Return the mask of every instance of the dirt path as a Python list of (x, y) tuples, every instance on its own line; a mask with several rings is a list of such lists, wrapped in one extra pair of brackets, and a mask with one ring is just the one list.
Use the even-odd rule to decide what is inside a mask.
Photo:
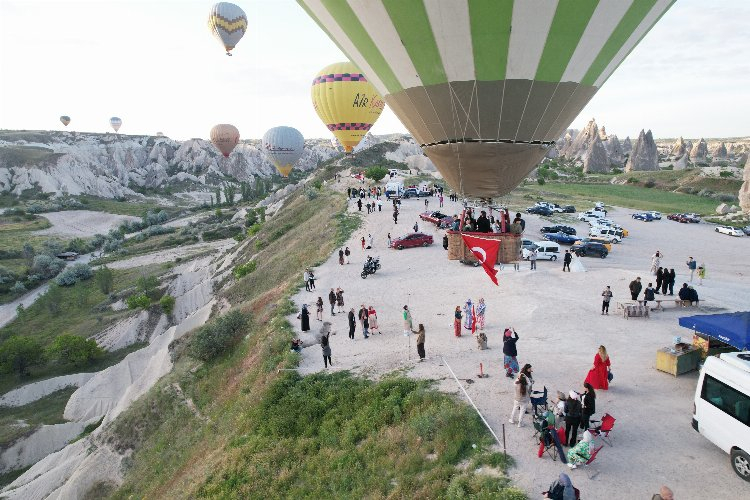
[(138, 220), (137, 217), (84, 210), (73, 210), (69, 211), (53, 212), (43, 214), (51, 223), (52, 227), (34, 232), (35, 235), (49, 235), (69, 237), (90, 237), (96, 234), (105, 234), (111, 229), (115, 228), (125, 220)]

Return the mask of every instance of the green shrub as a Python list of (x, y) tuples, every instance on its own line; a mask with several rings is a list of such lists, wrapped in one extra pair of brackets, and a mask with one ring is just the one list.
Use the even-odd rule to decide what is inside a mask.
[(148, 308), (151, 304), (151, 300), (144, 292), (139, 294), (135, 294), (130, 296), (126, 299), (126, 303), (129, 309)]
[(190, 340), (190, 344), (189, 351), (192, 356), (203, 361), (210, 361), (230, 351), (239, 341), (243, 336), (247, 323), (247, 317), (239, 311), (235, 310), (229, 312), (223, 316), (217, 318), (196, 331)]
[(734, 177), (734, 174), (732, 172), (726, 171), (721, 171), (718, 175), (722, 178), (730, 178)]
[(237, 265), (233, 271), (234, 276), (238, 279), (242, 278), (242, 277), (255, 271), (257, 266), (256, 261), (253, 260), (244, 264)]
[(616, 174), (618, 175), (623, 173), (623, 170), (620, 168), (613, 168), (611, 172), (612, 174)]
[(43, 348), (35, 339), (28, 337), (21, 337), (16, 335), (9, 338), (0, 346), (0, 372), (8, 373), (17, 372), (21, 376), (26, 375), (30, 366), (41, 364), (45, 361)]
[(320, 179), (316, 179), (312, 184), (315, 189), (319, 191), (321, 190), (323, 185), (321, 180)]
[(64, 334), (55, 338), (53, 342), (46, 350), (49, 359), (55, 360), (62, 364), (72, 364), (79, 367), (88, 364), (102, 356), (104, 352), (93, 339), (87, 339), (81, 336), (68, 334)]
[(388, 170), (386, 168), (379, 166), (373, 166), (365, 170), (365, 176), (373, 181), (378, 182), (382, 180), (388, 174)]
[(65, 266), (64, 262), (57, 258), (49, 255), (36, 255), (33, 260), (32, 266), (29, 274), (36, 274), (41, 276), (46, 279), (52, 278), (59, 274)]
[(113, 288), (114, 276), (114, 272), (105, 265), (99, 269), (95, 273), (95, 279), (98, 287), (101, 292), (106, 295), (109, 295)]
[(543, 176), (538, 176), (537, 181), (538, 185), (544, 185), (546, 182)]
[(59, 274), (55, 280), (56, 283), (61, 286), (71, 286), (81, 281), (89, 279), (93, 274), (89, 264), (79, 263), (65, 269), (62, 273)]
[(627, 183), (630, 184), (637, 184), (639, 183), (639, 179), (634, 177), (631, 177), (627, 179)]
[(174, 309), (175, 304), (176, 300), (173, 296), (169, 295), (165, 295), (160, 298), (159, 304), (163, 312), (168, 315), (171, 315)]
[(248, 228), (247, 233), (248, 236), (253, 236), (259, 232), (262, 227), (262, 223), (254, 223), (253, 225)]
[(649, 188), (653, 188), (656, 184), (655, 180), (653, 179), (649, 179), (644, 183), (644, 187)]

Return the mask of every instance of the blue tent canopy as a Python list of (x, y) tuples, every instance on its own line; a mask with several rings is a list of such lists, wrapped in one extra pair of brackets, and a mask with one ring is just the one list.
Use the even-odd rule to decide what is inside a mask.
[(750, 350), (750, 311), (746, 312), (741, 312), (722, 314), (698, 315), (683, 317), (679, 318), (679, 325), (686, 328), (693, 329), (700, 333), (714, 338), (722, 342), (730, 345), (740, 350)]

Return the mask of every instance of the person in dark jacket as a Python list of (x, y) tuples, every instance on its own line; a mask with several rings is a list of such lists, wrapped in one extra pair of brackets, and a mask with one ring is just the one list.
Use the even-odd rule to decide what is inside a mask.
[(661, 286), (661, 293), (662, 295), (666, 295), (668, 290), (668, 286), (670, 281), (670, 274), (669, 269), (665, 268), (664, 267), (663, 272)]
[(506, 370), (506, 376), (509, 378), (514, 378), (515, 374), (519, 372), (519, 365), (517, 359), (517, 351), (516, 342), (518, 341), (519, 337), (515, 330), (507, 327), (504, 333), (503, 343), (504, 367)]
[(477, 219), (476, 222), (477, 232), (489, 233), (491, 230), (490, 222), (487, 216), (485, 211), (481, 211), (480, 215)]
[(325, 335), (321, 336), (321, 346), (323, 355), (324, 363), (325, 368), (328, 368), (329, 363), (332, 367), (331, 354), (331, 349), (329, 339), (330, 331)]
[(443, 248), (446, 250), (448, 250), (448, 246), (449, 242), (447, 233), (445, 233), (443, 237)]
[(363, 206), (361, 199), (358, 199), (357, 202), (358, 211), (361, 211), (362, 209), (362, 204)]
[(425, 359), (426, 354), (424, 345), (425, 343), (425, 330), (424, 325), (420, 323), (418, 326), (416, 345), (420, 363)]
[(642, 289), (641, 279), (642, 278), (638, 277), (629, 284), (629, 289), (631, 293), (631, 300), (638, 300), (638, 296)]
[(564, 260), (563, 271), (565, 272), (567, 268), (568, 273), (569, 271), (570, 273), (570, 264), (572, 261), (572, 253), (568, 250), (565, 251)]
[(687, 300), (690, 300), (691, 304), (692, 305), (696, 305), (696, 307), (699, 303), (699, 299), (697, 291), (692, 286), (688, 286), (687, 294), (688, 298)]
[(596, 394), (594, 388), (588, 383), (584, 382), (583, 387), (584, 390), (581, 396), (582, 412), (582, 417), (581, 419), (580, 428), (585, 430), (589, 428), (590, 420), (591, 416), (595, 413)]
[(331, 315), (335, 315), (335, 313), (334, 308), (337, 302), (336, 294), (333, 288), (332, 287), (330, 291), (328, 297), (331, 309)]
[(661, 266), (657, 269), (656, 276), (656, 285), (654, 291), (655, 294), (659, 294), (662, 287), (662, 285), (664, 281), (664, 270)]
[(571, 390), (565, 404), (565, 412), (566, 438), (567, 446), (572, 447), (576, 444), (577, 436), (577, 430), (580, 425), (582, 416), (582, 408), (578, 393), (572, 390)]
[(362, 327), (363, 331), (364, 338), (368, 338), (369, 334), (368, 330), (369, 326), (369, 323), (367, 319), (368, 315), (368, 311), (362, 303), (360, 311), (358, 313), (358, 318)]
[(525, 220), (522, 218), (521, 213), (516, 213), (515, 219), (513, 221), (514, 224), (517, 223), (521, 225), (522, 232), (525, 231)]
[(647, 287), (644, 292), (644, 305), (647, 305), (648, 301), (652, 301), (655, 300), (655, 291), (653, 287), (653, 284), (649, 282)]
[(353, 340), (354, 338), (354, 334), (356, 327), (356, 320), (355, 315), (354, 308), (351, 308), (348, 314), (349, 336), (349, 338)]
[(307, 304), (303, 304), (299, 316), (301, 320), (301, 330), (304, 332), (310, 330), (309, 317), (309, 312), (307, 306)]
[(674, 295), (673, 291), (676, 279), (676, 275), (675, 271), (672, 267), (669, 272), (669, 280), (668, 284), (669, 290), (669, 295)]

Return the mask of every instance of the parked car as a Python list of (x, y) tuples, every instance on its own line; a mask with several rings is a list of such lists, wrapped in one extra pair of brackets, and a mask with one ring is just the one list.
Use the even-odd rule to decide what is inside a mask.
[(606, 248), (608, 252), (612, 252), (612, 243), (595, 237), (588, 237), (586, 238), (581, 238), (577, 240), (574, 244), (574, 246), (589, 243), (593, 243), (602, 244)]
[(609, 243), (620, 243), (622, 239), (621, 236), (617, 236), (616, 232), (614, 230), (606, 229), (593, 229), (589, 233), (589, 237), (594, 241), (605, 241)]
[(552, 210), (546, 207), (542, 206), (533, 206), (535, 207), (530, 207), (526, 209), (526, 212), (530, 214), (534, 214), (546, 216), (550, 216), (554, 213), (553, 212)]
[(660, 212), (656, 211), (649, 211), (645, 213), (652, 215), (651, 216), (656, 220), (661, 220), (662, 216), (662, 215)]
[(408, 188), (404, 190), (403, 197), (404, 198), (419, 197), (419, 191), (415, 188)]
[(720, 233), (725, 234), (736, 237), (745, 236), (745, 233), (740, 229), (729, 226), (720, 225), (715, 228), (715, 231)]
[(446, 217), (440, 220), (437, 224), (440, 229), (450, 229), (458, 218), (456, 217), (450, 216), (446, 216)]
[(606, 258), (609, 252), (603, 244), (589, 241), (580, 244), (576, 243), (571, 249), (578, 256), (597, 256), (601, 258)]
[(451, 219), (453, 218), (438, 211), (428, 211), (420, 214), (419, 217), (423, 220), (437, 225), (444, 219), (450, 217)]
[(613, 236), (618, 238), (617, 244), (624, 238), (625, 234), (625, 230), (619, 228), (603, 226), (592, 226), (589, 232), (589, 236), (599, 236), (608, 235)]
[(599, 213), (589, 212), (582, 212), (584, 213), (579, 213), (577, 218), (581, 221), (591, 222), (592, 221), (597, 220), (603, 217), (603, 215)]
[(676, 221), (682, 223), (700, 223), (700, 217), (695, 214), (684, 214), (680, 213), (678, 214), (671, 214), (666, 217), (670, 220)]
[(645, 213), (636, 213), (631, 216), (635, 220), (639, 220), (647, 222), (652, 222), (650, 221), (656, 220), (651, 213), (647, 212), (643, 212)]
[[(534, 243), (537, 247), (537, 259), (547, 259), (553, 261), (557, 260), (558, 256), (560, 253), (560, 248), (558, 243), (550, 241), (540, 241)], [(528, 260), (531, 253), (529, 249), (522, 249), (522, 255), (524, 259)]]
[(699, 215), (692, 213), (688, 214), (683, 214), (685, 218), (686, 218), (688, 223), (700, 223), (701, 219)]
[(430, 246), (433, 242), (433, 236), (422, 233), (411, 233), (404, 236), (396, 238), (392, 241), (391, 247), (401, 250), (405, 248), (423, 246)]
[(565, 205), (561, 207), (563, 213), (575, 213), (576, 211), (575, 206), (571, 205)]
[(556, 242), (562, 244), (570, 245), (574, 243), (579, 239), (575, 235), (571, 235), (561, 232), (554, 232), (550, 233), (543, 233), (543, 239), (550, 241)]
[(526, 239), (522, 239), (521, 246), (522, 251), (523, 249), (530, 250), (534, 248), (537, 248), (537, 246), (532, 240)]
[(553, 226), (543, 226), (540, 231), (542, 233), (554, 233), (559, 232), (564, 233), (570, 235), (576, 235), (576, 229), (570, 226), (562, 225), (555, 225)]
[(742, 230), (745, 234), (746, 235), (750, 236), (750, 225), (742, 228)]

